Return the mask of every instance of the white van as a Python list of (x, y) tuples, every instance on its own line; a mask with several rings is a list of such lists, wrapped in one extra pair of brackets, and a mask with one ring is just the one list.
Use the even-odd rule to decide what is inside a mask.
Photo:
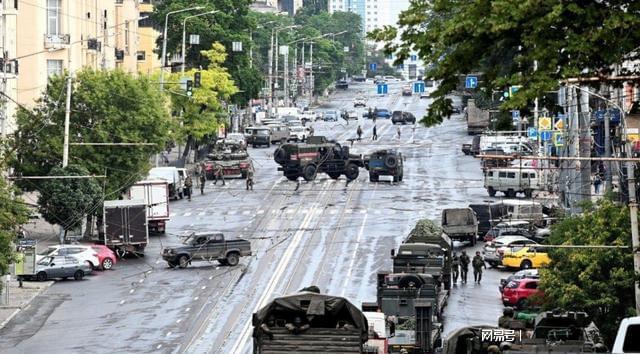
[(491, 197), (495, 196), (497, 191), (502, 192), (507, 196), (511, 198), (515, 197), (517, 193), (522, 192), (526, 197), (531, 198), (533, 190), (537, 190), (541, 189), (540, 182), (540, 176), (537, 170), (529, 168), (495, 168), (484, 171), (484, 186)]
[(183, 198), (184, 194), (184, 180), (181, 176), (179, 170), (175, 167), (157, 167), (150, 169), (147, 179), (160, 178), (166, 180), (169, 185), (169, 197), (173, 199)]
[(507, 215), (501, 218), (503, 220), (507, 219), (512, 221), (515, 220), (526, 220), (536, 224), (542, 223), (547, 216), (543, 213), (543, 208), (541, 203), (524, 200), (503, 200), (502, 203), (506, 208)]

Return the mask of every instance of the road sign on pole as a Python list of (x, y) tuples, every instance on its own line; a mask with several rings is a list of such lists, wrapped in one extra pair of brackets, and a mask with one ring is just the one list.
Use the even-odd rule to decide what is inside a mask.
[(551, 130), (552, 128), (551, 118), (547, 117), (540, 117), (539, 120), (538, 125), (539, 123), (539, 127), (538, 127), (540, 131), (547, 130)]
[(540, 131), (540, 137), (542, 141), (550, 141), (552, 137), (552, 132), (548, 130), (544, 130), (546, 131)]
[(518, 110), (513, 110), (512, 113), (512, 119), (514, 122), (518, 122), (520, 119), (520, 111)]
[(189, 40), (189, 44), (194, 45), (199, 45), (200, 43), (200, 36), (197, 34), (190, 34)]
[(536, 128), (534, 127), (529, 127), (527, 131), (529, 139), (536, 140), (538, 136), (538, 133)]
[(478, 80), (476, 76), (467, 76), (465, 82), (465, 88), (472, 89), (473, 89), (477, 88)]
[(413, 86), (414, 92), (415, 93), (421, 93), (425, 92), (425, 83), (421, 81), (416, 81)]
[(372, 71), (376, 71), (377, 69), (377, 63), (370, 63), (369, 66), (369, 70)]
[(380, 95), (384, 95), (388, 93), (388, 85), (386, 84), (378, 84), (377, 87), (377, 94)]
[(559, 132), (555, 132), (553, 136), (553, 140), (554, 144), (556, 147), (560, 147), (564, 146), (564, 138), (563, 133)]

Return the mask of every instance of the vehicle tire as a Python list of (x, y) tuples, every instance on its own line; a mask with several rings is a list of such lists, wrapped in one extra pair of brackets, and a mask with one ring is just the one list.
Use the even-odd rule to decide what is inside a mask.
[(353, 163), (347, 163), (345, 174), (348, 180), (354, 180), (358, 178), (359, 173), (359, 169), (357, 165)]
[(307, 181), (313, 181), (316, 177), (317, 169), (315, 165), (311, 164), (308, 165), (304, 167), (302, 177)]
[(228, 266), (229, 264), (227, 260), (225, 259), (218, 259), (218, 263), (223, 266)]
[(532, 196), (533, 191), (530, 189), (526, 189), (524, 192), (525, 197), (527, 198), (531, 198)]
[(229, 266), (234, 266), (238, 265), (239, 261), (239, 254), (235, 252), (231, 252), (233, 253), (228, 254), (226, 260)]
[(84, 275), (84, 271), (81, 270), (77, 270), (74, 274), (74, 279), (77, 281), (79, 281), (83, 279)]
[(477, 235), (475, 235), (471, 237), (471, 244), (472, 246), (476, 246), (477, 240)]
[(105, 258), (102, 262), (102, 266), (103, 270), (108, 270), (112, 269), (113, 265), (113, 260), (110, 258)]
[(526, 260), (526, 259), (522, 261), (520, 265), (520, 269), (531, 269), (532, 267), (532, 262), (530, 260)]
[(181, 255), (178, 260), (178, 264), (180, 268), (185, 268), (188, 266), (189, 262), (189, 260), (187, 256), (185, 255)]
[(510, 198), (514, 198), (516, 195), (515, 191), (512, 189), (508, 189), (506, 193), (505, 194), (506, 196)]
[(118, 258), (124, 258), (127, 252), (125, 248), (123, 247), (119, 247), (115, 249), (115, 252)]
[(290, 181), (296, 181), (298, 178), (298, 176), (296, 175), (285, 175), (286, 178)]
[(286, 161), (287, 160), (286, 153), (282, 148), (279, 148), (275, 150), (274, 155), (274, 161), (279, 164), (283, 165)]
[(169, 267), (173, 269), (174, 268), (177, 266), (175, 263), (171, 262), (167, 262)]
[(398, 182), (399, 181), (399, 177), (397, 176), (393, 176), (393, 182)]
[(496, 193), (496, 191), (493, 187), (489, 187), (488, 186), (487, 191), (490, 197), (495, 197)]
[(489, 264), (491, 268), (496, 268), (498, 265), (498, 263), (494, 261), (488, 261)]
[(378, 182), (379, 180), (379, 176), (375, 174), (371, 173), (370, 172), (369, 177), (370, 182)]
[(424, 284), (423, 280), (419, 277), (415, 275), (411, 274), (412, 275), (406, 275), (401, 278), (398, 282), (398, 287), (401, 288), (407, 288), (411, 287), (415, 288), (419, 288)]
[(387, 155), (389, 156), (386, 156), (384, 163), (387, 168), (392, 169), (396, 168), (398, 164), (398, 161), (396, 156), (392, 155)]
[(327, 173), (329, 176), (331, 178), (335, 180), (336, 180), (340, 177), (340, 173), (332, 172), (331, 173)]
[(403, 179), (403, 174), (400, 174), (399, 177), (399, 181), (402, 181)]
[(36, 280), (42, 282), (47, 280), (48, 278), (46, 272), (42, 271), (36, 274)]

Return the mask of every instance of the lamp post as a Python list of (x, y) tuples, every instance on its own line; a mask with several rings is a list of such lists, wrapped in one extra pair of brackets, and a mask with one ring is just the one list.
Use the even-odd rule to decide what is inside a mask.
[(160, 75), (160, 89), (163, 90), (164, 88), (164, 69), (166, 65), (166, 61), (167, 39), (167, 33), (168, 19), (170, 15), (183, 12), (194, 10), (200, 10), (204, 8), (203, 6), (197, 6), (179, 10), (177, 10), (168, 12), (165, 17), (165, 21), (163, 33), (163, 41), (162, 56), (161, 61), (162, 65)]
[(186, 23), (188, 19), (199, 17), (207, 15), (214, 14), (220, 12), (219, 10), (214, 10), (210, 11), (194, 15), (185, 17), (183, 21), (182, 43), (182, 57), (181, 74), (184, 75), (185, 68), (186, 62)]
[[(277, 81), (278, 57), (278, 48), (277, 50), (278, 42), (278, 33), (283, 30), (300, 27), (299, 25), (291, 25), (289, 26), (277, 27), (272, 29), (271, 44), (271, 48), (269, 56), (269, 83), (270, 101), (270, 105), (273, 106), (274, 96), (274, 85), (273, 80), (275, 76)], [(273, 57), (275, 54), (275, 75), (273, 70)], [(275, 46), (274, 43), (274, 37), (275, 39)], [(275, 53), (273, 52), (275, 48)], [(275, 106), (277, 107), (277, 103)]]

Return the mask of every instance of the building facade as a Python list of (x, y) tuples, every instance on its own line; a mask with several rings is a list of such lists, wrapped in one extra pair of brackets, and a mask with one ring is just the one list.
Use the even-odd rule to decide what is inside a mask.
[(16, 80), (19, 69), (16, 58), (17, 10), (18, 1), (3, 1), (0, 5), (0, 10), (1, 14), (0, 19), (0, 30), (2, 30), (2, 35), (0, 39), (0, 45), (1, 49), (0, 54), (1, 61), (0, 66), (0, 89), (6, 96), (0, 96), (0, 137), (15, 131), (15, 122), (14, 118), (17, 106), (15, 102), (17, 99), (17, 84)]
[(137, 64), (137, 70), (142, 75), (149, 75), (154, 71), (159, 70), (161, 66), (161, 62), (158, 55), (154, 52), (156, 45), (156, 40), (160, 37), (161, 33), (157, 24), (153, 23), (150, 17), (153, 12), (153, 0), (141, 0), (139, 5), (140, 17), (138, 25), (138, 41)]

